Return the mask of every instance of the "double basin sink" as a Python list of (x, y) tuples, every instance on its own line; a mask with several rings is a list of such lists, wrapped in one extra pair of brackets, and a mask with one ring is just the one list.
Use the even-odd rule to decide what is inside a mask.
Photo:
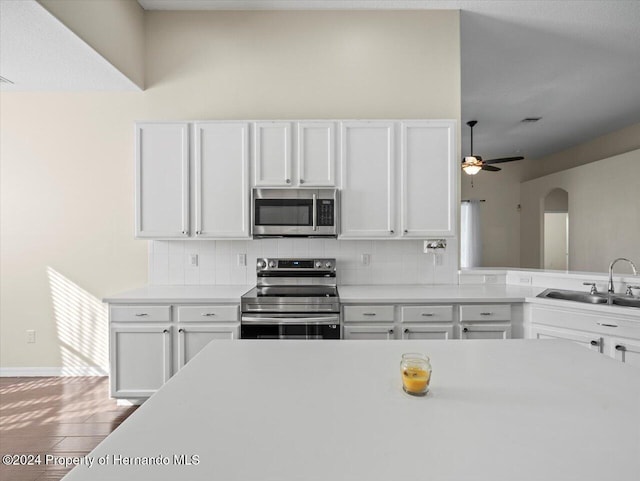
[(536, 297), (575, 301), (583, 303), (594, 304), (605, 304), (625, 307), (640, 308), (640, 298), (614, 294), (592, 294), (578, 291), (555, 289), (547, 289)]

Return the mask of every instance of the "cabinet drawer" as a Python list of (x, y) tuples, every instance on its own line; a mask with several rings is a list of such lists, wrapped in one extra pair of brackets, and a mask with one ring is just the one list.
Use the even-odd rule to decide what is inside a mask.
[(344, 306), (344, 322), (364, 321), (371, 322), (394, 322), (394, 306), (390, 305), (388, 306)]
[(177, 306), (177, 322), (210, 322), (223, 321), (227, 322), (231, 321), (236, 322), (239, 320), (239, 305), (212, 305), (208, 306)]
[(467, 321), (506, 321), (511, 320), (511, 306), (508, 304), (502, 304), (490, 305), (460, 305), (460, 319), (462, 322)]
[(168, 305), (164, 306), (110, 306), (110, 322), (145, 322), (149, 321), (158, 322), (171, 322), (171, 307)]
[(448, 322), (453, 321), (453, 306), (401, 306), (401, 322), (405, 323), (410, 322)]

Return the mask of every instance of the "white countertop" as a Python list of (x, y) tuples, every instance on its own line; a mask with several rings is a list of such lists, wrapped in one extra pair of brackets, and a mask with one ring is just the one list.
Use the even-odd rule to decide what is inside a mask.
[(446, 302), (524, 302), (526, 298), (534, 297), (545, 289), (543, 288), (526, 286), (496, 285), (401, 285), (351, 285), (339, 286), (340, 301), (344, 304), (355, 303), (387, 303)]
[[(429, 479), (435, 481), (510, 481), (635, 479), (640, 471), (640, 376), (637, 369), (565, 341), (510, 340), (488, 341), (212, 341), (89, 455), (95, 458), (106, 455), (107, 465), (77, 466), (64, 481), (226, 480), (259, 481)], [(431, 392), (424, 398), (409, 397), (401, 389), (399, 363), (402, 352), (427, 352), (433, 365)], [(114, 466), (114, 456), (150, 458), (167, 455), (170, 464), (157, 466)], [(175, 454), (198, 455), (199, 465), (177, 465), (172, 461)]]
[(240, 297), (245, 293), (249, 291), (253, 286), (247, 285), (183, 285), (179, 286), (147, 286), (127, 291), (110, 296), (104, 297), (103, 302), (114, 304), (149, 303), (205, 303), (209, 302), (222, 303), (240, 303)]

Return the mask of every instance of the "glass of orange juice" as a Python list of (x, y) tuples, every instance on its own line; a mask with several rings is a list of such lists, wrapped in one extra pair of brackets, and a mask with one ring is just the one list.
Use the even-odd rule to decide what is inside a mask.
[(410, 395), (423, 396), (427, 394), (431, 377), (432, 370), (429, 357), (420, 353), (404, 353), (402, 357), (400, 368), (404, 391)]

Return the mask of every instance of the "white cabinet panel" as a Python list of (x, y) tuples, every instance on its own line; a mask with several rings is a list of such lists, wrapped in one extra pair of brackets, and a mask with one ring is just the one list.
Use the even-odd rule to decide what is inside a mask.
[(394, 122), (343, 122), (341, 140), (342, 181), (341, 204), (341, 238), (389, 238), (395, 236), (395, 198), (394, 177), (395, 169)]
[(455, 121), (411, 121), (401, 123), (401, 226), (402, 236), (423, 238), (427, 236), (452, 236), (456, 234), (457, 190), (457, 177), (459, 173), (455, 144)]
[(460, 317), (461, 321), (509, 321), (511, 318), (511, 306), (508, 304), (489, 304), (483, 305), (460, 305)]
[(203, 238), (248, 238), (250, 234), (249, 220), (250, 216), (249, 205), (250, 201), (249, 190), (249, 124), (245, 122), (201, 122), (195, 124), (195, 206), (196, 236)]
[(343, 332), (343, 338), (349, 340), (387, 340), (395, 338), (395, 328), (392, 324), (383, 325), (380, 324), (376, 325), (344, 325)]
[(336, 156), (335, 133), (335, 124), (331, 122), (298, 122), (297, 127), (297, 139), (298, 183), (302, 186), (335, 186), (335, 160)]
[(178, 328), (179, 369), (181, 368), (208, 344), (213, 340), (233, 340), (238, 338), (239, 334), (239, 323), (232, 323), (228, 324), (189, 325), (183, 325)]
[(171, 350), (171, 324), (149, 326), (117, 325), (111, 327), (110, 334), (110, 372), (111, 393), (112, 397), (123, 397), (127, 398), (148, 397), (160, 388), (172, 375), (171, 364), (172, 357)]
[(511, 328), (510, 324), (502, 323), (504, 324), (464, 324), (460, 325), (460, 339), (511, 339)]
[(171, 322), (171, 306), (137, 306), (110, 306), (110, 318), (111, 322)]
[(603, 340), (600, 335), (593, 333), (571, 330), (548, 326), (544, 326), (533, 324), (531, 327), (531, 336), (535, 339), (562, 339), (569, 340), (595, 351), (602, 352)]
[(177, 306), (176, 309), (178, 322), (239, 322), (240, 305), (211, 305), (209, 306)]
[(189, 123), (137, 123), (136, 128), (136, 172), (135, 203), (136, 207), (135, 234), (137, 238), (183, 238), (189, 234)]
[(254, 157), (253, 161), (254, 171), (254, 186), (287, 186), (291, 185), (292, 174), (291, 169), (292, 165), (291, 156), (291, 122), (255, 122), (254, 127)]
[(402, 327), (402, 339), (410, 340), (414, 339), (425, 340), (447, 340), (453, 338), (453, 325), (407, 325)]
[(640, 367), (640, 340), (636, 340), (612, 337), (608, 339), (609, 349), (609, 355), (618, 360), (637, 367)]
[(345, 306), (343, 309), (344, 319), (343, 317), (344, 322), (355, 322), (359, 321), (372, 322), (394, 322), (394, 305), (375, 305), (373, 306)]
[(401, 320), (403, 323), (410, 322), (450, 322), (454, 320), (453, 311), (453, 306), (451, 305), (446, 306), (438, 305), (429, 306), (428, 304), (423, 306), (401, 306), (400, 310), (401, 316)]

